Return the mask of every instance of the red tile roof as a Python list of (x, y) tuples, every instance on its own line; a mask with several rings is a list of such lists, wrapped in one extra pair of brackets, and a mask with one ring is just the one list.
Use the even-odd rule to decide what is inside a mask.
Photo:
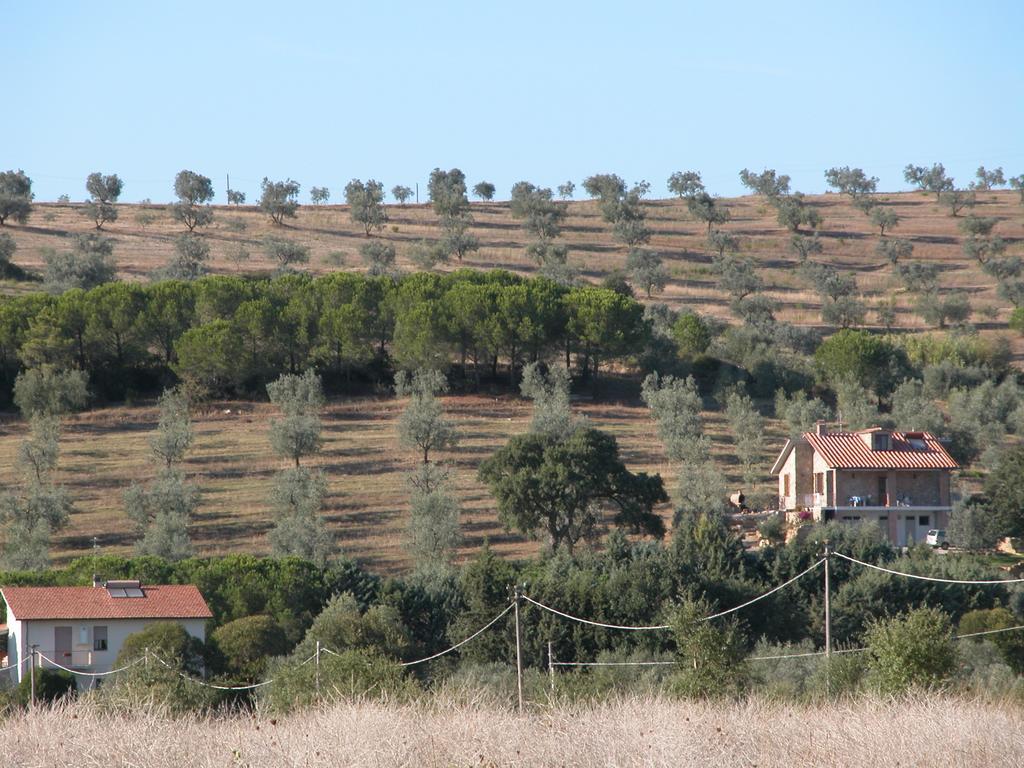
[[(823, 434), (808, 432), (802, 436), (832, 469), (896, 469), (915, 470), (956, 469), (960, 467), (934, 435), (926, 432), (891, 432), (890, 450), (871, 450), (860, 432), (830, 432)], [(914, 447), (909, 441), (910, 437), (920, 440), (924, 447)], [(877, 429), (864, 432), (878, 432)]]
[(194, 585), (163, 585), (159, 586), (142, 586), (145, 597), (112, 597), (104, 587), (1, 587), (0, 591), (8, 607), (9, 618), (22, 620), (63, 619), (144, 619), (211, 618), (212, 614), (199, 590)]

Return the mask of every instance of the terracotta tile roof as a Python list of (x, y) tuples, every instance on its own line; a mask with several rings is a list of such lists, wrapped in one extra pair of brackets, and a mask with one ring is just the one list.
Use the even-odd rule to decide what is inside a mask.
[(199, 590), (193, 585), (142, 586), (144, 597), (112, 597), (104, 587), (1, 587), (0, 592), (7, 604), (10, 617), (20, 620), (61, 619), (132, 619), (211, 618), (212, 614)]
[(925, 432), (891, 432), (890, 450), (872, 450), (861, 436), (865, 433), (880, 431), (873, 429), (862, 432), (829, 432), (821, 435), (811, 432), (804, 433), (803, 437), (832, 469), (900, 469), (913, 470), (958, 469), (958, 465), (933, 434)]

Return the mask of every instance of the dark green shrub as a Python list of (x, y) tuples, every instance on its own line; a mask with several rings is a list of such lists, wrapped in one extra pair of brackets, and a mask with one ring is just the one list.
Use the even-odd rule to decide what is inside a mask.
[[(75, 677), (72, 673), (55, 669), (37, 668), (34, 675), (36, 703), (51, 704), (63, 698), (74, 696), (77, 690)], [(31, 699), (31, 677), (26, 669), (25, 676), (16, 688), (16, 701), (23, 706), (29, 706)]]
[(227, 675), (238, 680), (258, 680), (264, 676), (269, 658), (284, 655), (289, 649), (289, 644), (282, 628), (270, 617), (263, 615), (256, 615), (237, 619), (217, 628), (211, 635), (211, 644), (216, 648), (222, 668)]
[(957, 655), (949, 616), (938, 609), (925, 607), (916, 609), (887, 620), (877, 621), (870, 625), (866, 634), (868, 681), (879, 692), (888, 695), (905, 693), (913, 688), (938, 688), (948, 682), (956, 671)]

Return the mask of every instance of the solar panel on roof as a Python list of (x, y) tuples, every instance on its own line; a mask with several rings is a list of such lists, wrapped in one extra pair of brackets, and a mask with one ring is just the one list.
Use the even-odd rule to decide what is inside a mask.
[(128, 588), (124, 590), (127, 597), (138, 598), (145, 597), (143, 590), (139, 588)]
[(126, 590), (122, 588), (109, 588), (109, 586), (107, 590), (109, 595), (113, 598), (122, 598), (128, 596)]

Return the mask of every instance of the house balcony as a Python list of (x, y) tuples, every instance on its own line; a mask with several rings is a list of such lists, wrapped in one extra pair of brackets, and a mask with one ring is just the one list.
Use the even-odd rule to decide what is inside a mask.
[(36, 648), (36, 666), (42, 668), (49, 668), (53, 666), (48, 660), (52, 660), (64, 667), (72, 669), (86, 669), (94, 665), (94, 652), (88, 650), (66, 651), (58, 651)]
[(909, 514), (918, 513), (947, 512), (951, 511), (951, 505), (936, 503), (934, 499), (915, 499), (905, 495), (897, 497), (887, 494), (877, 499), (871, 496), (849, 496), (836, 504), (830, 504), (827, 494), (819, 493), (797, 494), (791, 501), (784, 497), (779, 497), (779, 509), (792, 512), (807, 511), (813, 513), (816, 518), (825, 510), (848, 513), (849, 512), (899, 513), (904, 511)]

